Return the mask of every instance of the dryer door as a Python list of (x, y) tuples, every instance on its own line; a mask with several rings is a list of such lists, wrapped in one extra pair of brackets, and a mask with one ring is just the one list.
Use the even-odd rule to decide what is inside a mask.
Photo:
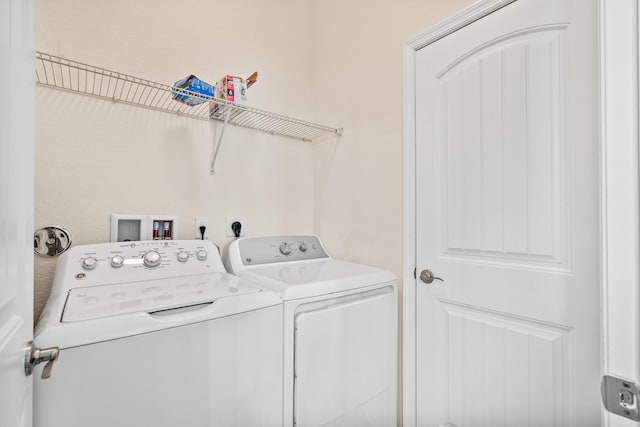
[(396, 360), (397, 344), (396, 299), (392, 288), (387, 292), (301, 313), (296, 316), (295, 345), (295, 377), (294, 408), (295, 424), (308, 427), (323, 426), (396, 426)]

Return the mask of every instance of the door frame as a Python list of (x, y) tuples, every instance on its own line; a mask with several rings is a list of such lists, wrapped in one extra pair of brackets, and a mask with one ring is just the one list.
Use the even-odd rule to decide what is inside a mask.
[[(601, 326), (602, 330), (601, 345), (603, 364), (602, 370), (603, 374), (626, 378), (637, 384), (640, 380), (640, 270), (640, 225), (639, 144), (638, 135), (639, 119), (638, 96), (639, 82), (638, 62), (639, 56), (639, 8), (636, 0), (599, 0), (599, 38), (601, 171), (601, 290), (602, 294)], [(628, 420), (603, 411), (603, 426), (617, 426), (630, 425)]]
[[(599, 98), (601, 221), (600, 227), (601, 247), (601, 347), (603, 363), (602, 373), (628, 378), (637, 382), (640, 378), (640, 267), (640, 204), (638, 126), (639, 50), (638, 35), (639, 10), (635, 0), (598, 0), (599, 55), (598, 64), (600, 77)], [(415, 58), (418, 50), (517, 0), (480, 0), (408, 41), (403, 45), (403, 210), (402, 363), (402, 394), (403, 426), (415, 426), (417, 422), (416, 369), (416, 240), (416, 207)], [(620, 417), (611, 417), (603, 411), (603, 426), (620, 426), (626, 421)]]

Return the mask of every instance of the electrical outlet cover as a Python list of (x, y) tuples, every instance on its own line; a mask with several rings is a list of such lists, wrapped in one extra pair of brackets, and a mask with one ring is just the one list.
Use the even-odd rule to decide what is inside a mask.
[(246, 221), (244, 217), (236, 216), (227, 216), (226, 218), (226, 222), (225, 235), (228, 237), (235, 237), (235, 235), (231, 227), (232, 224), (237, 221), (241, 223), (241, 237), (245, 235), (246, 228), (247, 226)]
[(209, 232), (208, 225), (208, 218), (204, 216), (197, 216), (195, 217), (194, 238), (197, 240), (201, 239), (202, 237), (200, 230), (200, 226), (204, 226), (206, 227), (205, 234), (205, 240), (206, 238), (208, 230)]

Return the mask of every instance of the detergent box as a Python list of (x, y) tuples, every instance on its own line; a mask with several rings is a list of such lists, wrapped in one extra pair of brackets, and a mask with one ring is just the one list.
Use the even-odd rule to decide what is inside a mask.
[(193, 92), (199, 94), (209, 97), (215, 97), (215, 88), (211, 85), (199, 79), (195, 75), (191, 75), (181, 80), (180, 80), (173, 85), (173, 98), (178, 101), (186, 104), (190, 106), (194, 106), (205, 102), (206, 100), (184, 92), (185, 91)]

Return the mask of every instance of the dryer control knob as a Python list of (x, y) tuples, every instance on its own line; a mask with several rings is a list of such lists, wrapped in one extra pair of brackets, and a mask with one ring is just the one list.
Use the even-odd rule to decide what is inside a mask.
[(98, 263), (98, 260), (94, 257), (88, 257), (82, 260), (82, 267), (87, 270), (92, 270), (96, 268)]
[(201, 250), (203, 249), (196, 251), (196, 256), (198, 260), (203, 261), (207, 260), (208, 256), (208, 254), (206, 250)]
[(291, 245), (289, 243), (285, 242), (284, 242), (279, 246), (279, 250), (281, 254), (286, 255), (290, 255), (292, 251)]
[(111, 258), (111, 266), (115, 268), (119, 268), (123, 266), (124, 262), (124, 257), (123, 257), (120, 255), (116, 255)]
[(179, 251), (176, 256), (178, 261), (181, 262), (187, 262), (189, 257), (189, 255), (188, 253), (184, 251)]
[(304, 243), (300, 243), (299, 248), (300, 251), (302, 252), (306, 252), (308, 248), (306, 244), (303, 242)]
[(157, 267), (161, 262), (162, 258), (158, 251), (153, 250), (144, 254), (143, 259), (144, 265), (148, 267)]

